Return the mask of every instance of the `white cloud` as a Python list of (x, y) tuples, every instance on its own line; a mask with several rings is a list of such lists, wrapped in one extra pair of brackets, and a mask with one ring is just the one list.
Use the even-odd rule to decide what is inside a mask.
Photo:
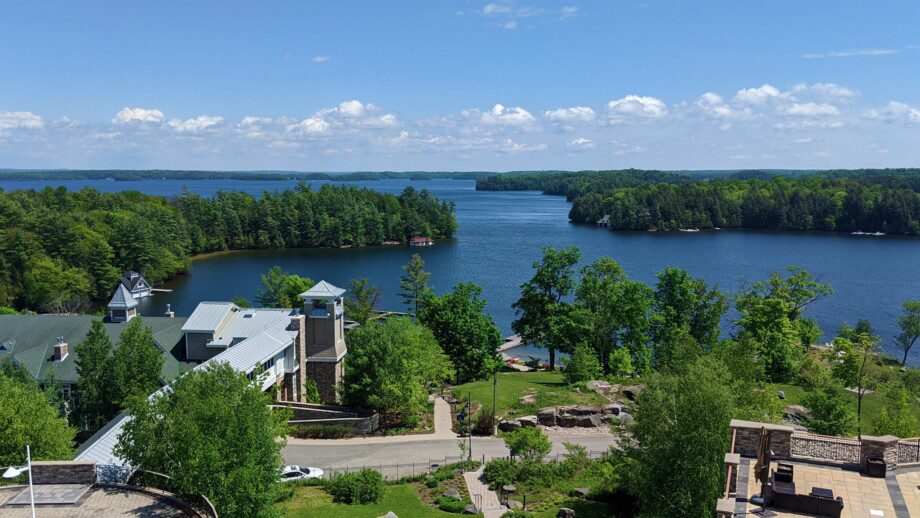
[(138, 107), (132, 108), (125, 107), (116, 114), (111, 122), (118, 124), (123, 124), (136, 122), (141, 123), (160, 123), (164, 121), (164, 115), (162, 111), (155, 109), (147, 109)]
[(521, 127), (531, 125), (535, 120), (534, 116), (525, 109), (518, 107), (506, 107), (501, 104), (496, 104), (489, 112), (479, 112), (479, 110), (465, 110), (461, 113), (466, 117), (476, 118), (483, 124), (491, 126), (512, 126)]
[(565, 18), (574, 16), (578, 13), (579, 9), (577, 6), (564, 6), (561, 10), (562, 17)]
[(509, 138), (503, 140), (498, 143), (497, 150), (508, 153), (535, 152), (545, 151), (549, 146), (545, 143), (541, 143), (529, 145), (519, 143)]
[(339, 113), (347, 117), (362, 117), (366, 112), (365, 105), (361, 101), (355, 100), (349, 100), (351, 101), (346, 101), (339, 104), (337, 109)]
[(221, 117), (218, 117), (205, 115), (201, 115), (195, 118), (185, 120), (173, 119), (168, 122), (169, 126), (179, 133), (197, 133), (213, 127), (219, 124), (225, 120)]
[(800, 138), (795, 140), (794, 143), (797, 144), (807, 144), (812, 143), (814, 139), (810, 137), (806, 137), (804, 138)]
[(45, 122), (42, 117), (28, 111), (0, 111), (0, 132), (12, 129), (25, 129), (36, 130), (45, 128)]
[(837, 58), (868, 56), (882, 56), (895, 54), (900, 51), (896, 49), (861, 49), (863, 50), (842, 51), (819, 53), (811, 53), (802, 55), (803, 58), (810, 59)]
[(303, 120), (296, 124), (290, 125), (287, 127), (288, 131), (305, 135), (313, 135), (325, 133), (329, 130), (329, 123), (321, 117), (315, 116)]
[(781, 95), (780, 91), (776, 88), (769, 84), (765, 84), (760, 87), (744, 89), (739, 90), (735, 96), (735, 101), (742, 103), (754, 105), (762, 105), (769, 99), (775, 98)]
[(591, 139), (585, 138), (577, 138), (567, 143), (567, 146), (572, 149), (581, 150), (590, 149), (595, 148), (595, 143)]
[(844, 100), (842, 101), (850, 100), (858, 96), (858, 92), (833, 83), (817, 83), (810, 85), (803, 83), (799, 83), (794, 86), (786, 95), (790, 97), (800, 96), (804, 94), (811, 94), (819, 98), (823, 99)]
[(482, 8), (482, 13), (486, 15), (490, 15), (510, 13), (512, 10), (511, 6), (506, 4), (490, 3)]
[(507, 22), (504, 24), (504, 28), (508, 30), (512, 30), (517, 28), (518, 24), (517, 25), (517, 21), (512, 20), (512, 21)]
[(312, 62), (317, 63), (323, 63), (330, 60), (330, 56), (318, 55), (312, 58)]
[[(724, 102), (721, 96), (712, 92), (707, 92), (700, 97), (695, 103), (696, 107), (701, 110), (703, 114), (711, 118), (726, 120), (733, 120), (751, 118), (752, 112), (748, 107), (737, 108)], [(728, 129), (728, 125), (722, 129)]]
[(632, 95), (628, 95), (620, 99), (610, 101), (607, 106), (607, 113), (609, 118), (615, 122), (621, 122), (632, 119), (650, 120), (662, 118), (667, 115), (667, 108), (664, 102), (657, 98), (651, 97)]
[(568, 108), (559, 108), (555, 110), (544, 112), (544, 117), (549, 120), (555, 122), (589, 122), (595, 119), (595, 112), (591, 107), (576, 106)]
[(832, 105), (825, 103), (819, 103), (809, 102), (807, 103), (795, 103), (780, 108), (781, 113), (790, 116), (812, 118), (819, 117), (839, 116), (840, 112), (838, 108)]
[(902, 102), (891, 101), (883, 109), (873, 109), (869, 110), (864, 114), (865, 118), (885, 122), (920, 123), (920, 109)]

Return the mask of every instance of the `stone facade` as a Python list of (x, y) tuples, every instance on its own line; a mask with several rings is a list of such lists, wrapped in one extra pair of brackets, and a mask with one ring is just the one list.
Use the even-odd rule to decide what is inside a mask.
[(732, 431), (736, 431), (734, 452), (746, 457), (756, 457), (758, 449), (761, 428), (765, 428), (771, 432), (770, 448), (774, 458), (787, 459), (791, 457), (791, 442), (794, 429), (788, 426), (737, 420), (732, 420), (730, 426)]
[(315, 382), (320, 396), (321, 401), (328, 403), (337, 403), (339, 400), (336, 387), (341, 381), (343, 374), (343, 361), (336, 362), (307, 362), (305, 368), (306, 378)]
[(898, 459), (898, 448), (899, 438), (890, 435), (879, 437), (863, 435), (861, 439), (860, 448), (860, 466), (865, 471), (868, 458), (880, 458), (884, 460), (888, 469), (893, 469), (897, 467)]
[(91, 461), (35, 461), (31, 463), (33, 479), (33, 484), (86, 484), (90, 485), (96, 483), (96, 463)]
[(292, 401), (303, 402), (303, 394), (305, 393), (306, 369), (306, 335), (305, 331), (306, 327), (305, 320), (305, 316), (301, 314), (292, 317), (291, 325), (292, 329), (299, 330), (295, 339), (295, 362), (297, 366), (297, 370), (293, 377), (292, 382), (295, 388), (296, 396)]
[(295, 373), (287, 373), (276, 376), (276, 385), (278, 388), (277, 396), (280, 401), (299, 401), (299, 395), (296, 390), (295, 381)]

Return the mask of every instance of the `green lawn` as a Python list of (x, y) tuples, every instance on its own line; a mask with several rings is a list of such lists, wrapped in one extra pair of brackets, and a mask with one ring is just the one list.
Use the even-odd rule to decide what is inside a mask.
[[(562, 373), (541, 371), (529, 372), (516, 372), (499, 372), (498, 377), (498, 386), (496, 392), (496, 414), (500, 417), (516, 417), (535, 414), (542, 407), (576, 404), (601, 405), (607, 402), (603, 397), (591, 392), (577, 392), (570, 389), (564, 382)], [(493, 380), (489, 379), (460, 385), (455, 388), (452, 393), (460, 401), (466, 401), (468, 392), (475, 406), (480, 405), (485, 409), (490, 411), (492, 407), (493, 391)], [(529, 393), (536, 393), (536, 403), (523, 405), (518, 402), (519, 398)]]
[[(884, 411), (884, 404), (883, 397), (878, 394), (875, 393), (871, 394), (866, 394), (863, 399), (863, 434), (872, 434), (872, 424)], [(783, 405), (802, 405), (801, 401), (807, 390), (805, 387), (787, 384), (774, 384), (775, 390), (783, 390), (785, 397), (782, 401)], [(857, 394), (840, 388), (839, 390), (851, 404), (850, 408), (855, 414), (857, 407)], [(920, 419), (920, 405), (912, 405), (912, 411), (919, 421)], [(919, 429), (916, 433), (920, 433)]]
[(298, 488), (293, 498), (281, 506), (281, 513), (287, 517), (374, 518), (382, 516), (391, 511), (401, 518), (456, 517), (461, 515), (441, 511), (422, 502), (418, 493), (412, 485), (408, 484), (388, 485), (382, 501), (378, 504), (354, 505), (332, 503), (332, 497), (320, 487), (314, 486), (307, 486)]

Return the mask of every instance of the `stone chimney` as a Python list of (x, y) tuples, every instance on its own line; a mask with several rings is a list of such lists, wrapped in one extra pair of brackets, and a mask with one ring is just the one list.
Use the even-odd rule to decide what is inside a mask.
[(68, 353), (68, 344), (64, 340), (62, 336), (57, 337), (57, 342), (54, 347), (54, 361), (63, 361), (67, 357)]
[(171, 310), (171, 304), (167, 304), (166, 313), (165, 311), (165, 316), (169, 318), (174, 318), (176, 313)]

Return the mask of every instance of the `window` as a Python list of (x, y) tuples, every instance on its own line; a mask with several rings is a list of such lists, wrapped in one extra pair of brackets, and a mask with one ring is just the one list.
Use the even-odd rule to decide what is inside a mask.
[(274, 359), (270, 359), (262, 364), (261, 367), (261, 372), (259, 373), (264, 373), (272, 368), (273, 360)]

